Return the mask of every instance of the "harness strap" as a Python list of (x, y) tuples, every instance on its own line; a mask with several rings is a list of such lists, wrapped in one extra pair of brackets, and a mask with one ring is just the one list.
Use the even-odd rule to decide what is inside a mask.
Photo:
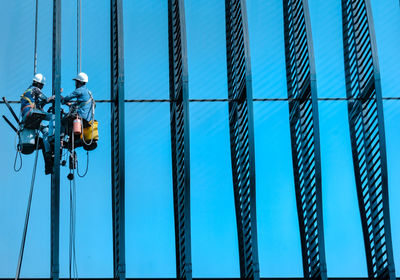
[(32, 100), (27, 97), (23, 96), (21, 96), (21, 98), (27, 100), (29, 103), (30, 104), (26, 106), (30, 106), (33, 107), (36, 105), (31, 101)]
[[(32, 100), (24, 95), (27, 93), (32, 93), (32, 89), (31, 88), (27, 90), (21, 95), (21, 99), (23, 99), (27, 101), (28, 101), (30, 107), (35, 108), (35, 104), (36, 103), (32, 102)], [(22, 108), (21, 110), (23, 110)]]
[(83, 102), (80, 102), (78, 106), (75, 107), (77, 108), (81, 108), (85, 106), (91, 102), (93, 101), (94, 103), (94, 100), (92, 96), (92, 94), (89, 90), (88, 93), (90, 97), (87, 101)]
[(33, 109), (34, 108), (30, 105), (28, 105), (24, 106), (22, 109), (21, 107), (21, 111), (26, 110), (24, 109), (29, 108)]

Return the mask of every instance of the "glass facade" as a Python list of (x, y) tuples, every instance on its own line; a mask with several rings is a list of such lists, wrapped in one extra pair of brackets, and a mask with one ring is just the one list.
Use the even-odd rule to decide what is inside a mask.
[[(127, 278), (176, 277), (175, 236), (171, 149), (170, 102), (125, 103), (125, 216), (126, 274)], [(189, 108), (190, 142), (191, 243), (193, 277), (240, 277), (240, 272), (231, 161), (228, 101), (198, 102), (191, 100)], [(260, 277), (303, 277), (303, 268), (293, 173), (288, 100), (254, 101), (254, 126), (256, 177), (256, 200)], [(367, 268), (354, 174), (346, 100), (319, 100), (319, 106), (324, 234), (328, 277), (367, 277)], [(100, 139), (98, 148), (89, 153), (89, 170), (87, 176), (77, 179), (77, 215), (76, 228), (77, 265), (80, 278), (113, 278), (113, 241), (111, 171), (111, 115), (109, 102), (97, 102), (96, 118), (99, 122)], [(123, 1), (125, 53), (125, 99), (169, 99), (168, 30), (168, 1), (141, 1)], [(224, 99), (228, 98), (224, 1), (185, 0), (185, 5), (190, 99)], [(247, 9), (253, 92), (253, 98), (287, 98), (285, 51), (282, 1), (247, 0)], [(19, 173), (13, 172), (15, 135), (4, 121), (0, 121), (2, 156), (0, 163), (2, 181), (0, 187), (0, 278), (13, 278), (16, 269), (34, 155), (23, 156), (23, 166)], [(17, 100), (30, 83), (33, 65), (34, 1), (10, 1), (0, 13), (4, 42), (0, 48), (0, 91), (10, 100)], [(309, 0), (311, 23), (314, 46), (318, 98), (346, 98), (342, 34), (342, 10), (338, 1)], [(110, 99), (110, 7), (108, 1), (82, 1), (82, 71), (89, 73), (89, 87), (97, 100)], [(22, 278), (49, 278), (50, 272), (50, 177), (44, 175), (44, 160), (39, 153), (36, 182), (21, 274)], [(383, 1), (371, 0), (381, 74), (383, 98), (399, 97), (400, 55), (400, 15), (397, 0)], [(400, 276), (400, 193), (398, 186), (400, 182), (400, 129), (400, 100), (383, 100), (388, 170), (390, 218), (396, 275)], [(62, 1), (62, 85), (64, 95), (73, 90), (72, 78), (76, 73), (76, 2)], [(52, 0), (39, 1), (38, 54), (38, 71), (45, 74), (47, 82), (43, 93), (51, 96)], [(62, 168), (60, 200), (60, 278), (67, 278), (69, 262), (69, 218), (70, 188), (66, 168)], [(78, 150), (79, 172), (83, 173), (87, 159), (85, 151)], [(4, 104), (0, 104), (0, 113), (12, 119)], [(19, 104), (13, 104), (13, 109), (19, 113)]]

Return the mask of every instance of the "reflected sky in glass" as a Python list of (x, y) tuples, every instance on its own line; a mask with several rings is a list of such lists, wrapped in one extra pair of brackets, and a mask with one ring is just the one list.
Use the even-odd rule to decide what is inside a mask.
[[(126, 277), (175, 277), (175, 257), (169, 103), (126, 104)], [(194, 277), (239, 277), (239, 263), (230, 156), (228, 116), (228, 105), (224, 103), (191, 103), (189, 107), (190, 120), (192, 255)], [(258, 239), (261, 277), (302, 277), (301, 251), (294, 191), (287, 102), (262, 103), (254, 102)], [(366, 267), (354, 179), (346, 102), (319, 102), (323, 204), (327, 266), (329, 277), (366, 277)], [(112, 247), (110, 105), (98, 103), (96, 111), (100, 134), (99, 148), (90, 153), (89, 175), (77, 181), (77, 258), (80, 277), (113, 277)], [(169, 98), (167, 1), (139, 1), (124, 1), (125, 77), (125, 98)], [(225, 23), (225, 1), (185, 0), (190, 98), (227, 98)], [(287, 97), (285, 68), (282, 1), (247, 0), (247, 5), (254, 98)], [(4, 122), (0, 121), (2, 156), (0, 163), (2, 182), (0, 186), (0, 259), (0, 277), (14, 277), (34, 156), (25, 156), (21, 173), (12, 172), (15, 135)], [(33, 70), (34, 1), (10, 1), (0, 12), (3, 43), (0, 47), (0, 92), (10, 100), (17, 100), (30, 83)], [(345, 97), (341, 15), (341, 8), (337, 1), (309, 0), (319, 97)], [(82, 1), (82, 70), (89, 74), (89, 86), (96, 99), (108, 99), (110, 95), (110, 46), (109, 1)], [(38, 171), (21, 277), (49, 277), (50, 249), (50, 200), (49, 177), (44, 175), (43, 159), (39, 154)], [(400, 11), (398, 0), (371, 0), (377, 40), (383, 96), (399, 96), (400, 56)], [(384, 101), (392, 235), (397, 275), (400, 276), (400, 230), (398, 176), (400, 106), (397, 101)], [(76, 1), (62, 1), (62, 85), (65, 95), (74, 89), (72, 78), (76, 73)], [(39, 0), (38, 71), (44, 73), (48, 80), (43, 93), (51, 95), (52, 0)], [(68, 277), (69, 184), (66, 178), (67, 170), (63, 167), (61, 177), (60, 277)], [(78, 154), (82, 170), (86, 162), (86, 154), (80, 150)], [(0, 113), (10, 116), (5, 107), (0, 104)]]

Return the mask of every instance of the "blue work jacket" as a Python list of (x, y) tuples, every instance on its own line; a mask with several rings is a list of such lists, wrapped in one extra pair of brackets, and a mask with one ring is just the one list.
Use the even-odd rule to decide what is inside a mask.
[(76, 89), (70, 94), (66, 96), (61, 98), (62, 105), (63, 104), (67, 104), (65, 103), (71, 102), (72, 104), (76, 109), (79, 116), (89, 122), (93, 119), (94, 111), (94, 101), (91, 95), (91, 92), (87, 89), (86, 85), (84, 85)]
[(47, 102), (47, 98), (38, 87), (32, 85), (22, 94), (21, 99), (21, 113), (23, 121), (25, 121), (26, 117), (29, 116), (33, 109), (37, 109), (41, 111), (43, 111), (43, 107)]

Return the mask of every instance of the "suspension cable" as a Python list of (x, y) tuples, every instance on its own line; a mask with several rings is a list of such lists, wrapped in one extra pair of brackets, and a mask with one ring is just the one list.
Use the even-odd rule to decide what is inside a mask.
[[(78, 279), (78, 272), (76, 256), (76, 196), (76, 187), (75, 174), (75, 170), (73, 170), (73, 173), (74, 177), (72, 182), (73, 184), (73, 223), (72, 242), (73, 264), (74, 279)], [(77, 154), (74, 154), (74, 158), (76, 155)]]
[(81, 72), (81, 50), (82, 46), (81, 41), (81, 18), (81, 0), (77, 0), (77, 74)]
[[(74, 138), (74, 132), (72, 132), (71, 139), (70, 163), (70, 175), (72, 173), (72, 178), (69, 177), (70, 183), (70, 220), (69, 243), (69, 279), (78, 279), (78, 272), (76, 258), (76, 216), (76, 191), (75, 172), (75, 168), (77, 168), (76, 154), (74, 144), (75, 139)], [(72, 167), (71, 165), (72, 161)]]
[[(70, 182), (70, 221), (69, 244), (69, 278), (72, 279), (77, 279), (77, 274), (76, 253), (76, 248), (75, 244), (77, 243), (75, 241), (76, 231), (76, 188), (75, 177)], [(74, 173), (73, 169), (69, 171), (73, 174), (75, 174)]]
[(34, 50), (34, 70), (33, 72), (34, 76), (37, 72), (37, 38), (38, 20), (38, 0), (36, 0), (36, 4), (35, 21), (35, 27)]
[(36, 138), (36, 152), (34, 161), (34, 165), (32, 174), (30, 190), (28, 201), (23, 232), (23, 234), (20, 247), (20, 251), (18, 261), (17, 269), (16, 273), (15, 280), (18, 280), (20, 276), (20, 273), (24, 251), (25, 244), (30, 213), (32, 199), (35, 180), (36, 175), (36, 171), (38, 156), (39, 138), (37, 133)]

